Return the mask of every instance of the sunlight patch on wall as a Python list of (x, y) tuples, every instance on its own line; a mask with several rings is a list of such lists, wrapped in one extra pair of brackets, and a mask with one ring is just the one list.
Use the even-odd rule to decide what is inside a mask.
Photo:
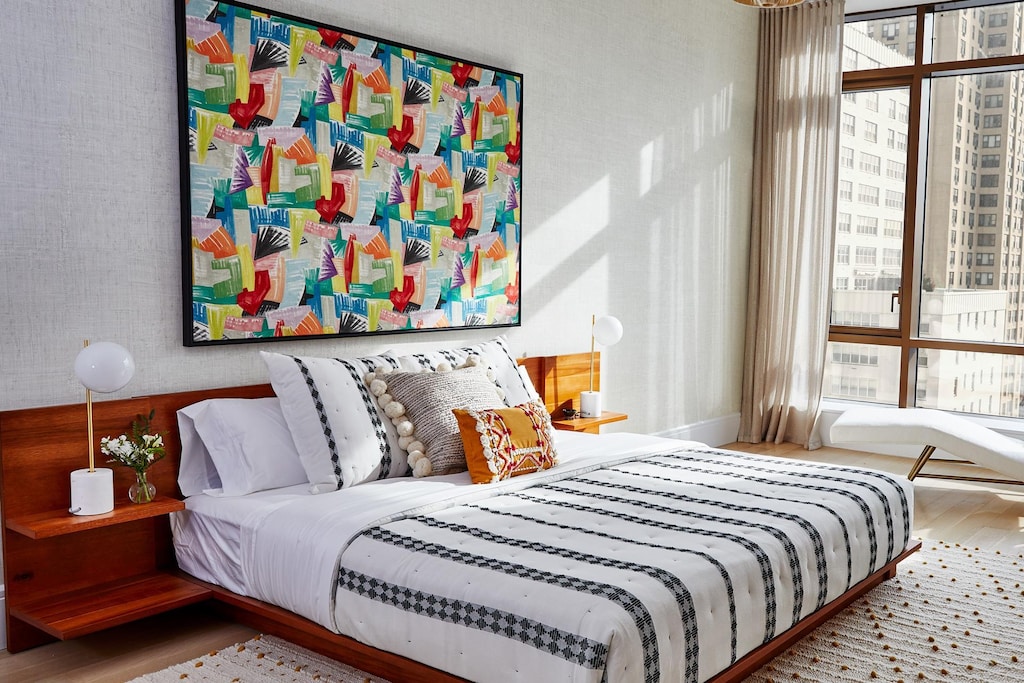
[(639, 194), (642, 197), (648, 194), (653, 187), (662, 181), (664, 174), (664, 155), (665, 145), (664, 136), (659, 136), (644, 145), (640, 151), (640, 158), (639, 179), (640, 183)]

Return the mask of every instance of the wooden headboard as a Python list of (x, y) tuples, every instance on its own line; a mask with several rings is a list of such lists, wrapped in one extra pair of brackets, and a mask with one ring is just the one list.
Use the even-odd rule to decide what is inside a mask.
[[(89, 461), (85, 403), (0, 412), (0, 515), (3, 519), (3, 552), (8, 611), (19, 603), (22, 595), (63, 594), (80, 589), (88, 591), (99, 582), (114, 583), (174, 564), (170, 533), (166, 515), (50, 538), (30, 538), (14, 530), (6, 521), (67, 510), (70, 501), (69, 472), (85, 467)], [(93, 405), (97, 463), (105, 462), (97, 447), (101, 436), (125, 433), (136, 416), (154, 413), (152, 429), (164, 433), (168, 456), (150, 468), (150, 481), (156, 485), (158, 494), (180, 498), (176, 480), (181, 451), (175, 412), (187, 405), (210, 398), (261, 398), (275, 395), (270, 384), (163, 394), (127, 399), (97, 402)], [(566, 407), (589, 383), (589, 354), (579, 354), (521, 359), (550, 412)], [(14, 629), (8, 617), (9, 650), (14, 651), (52, 640), (52, 636), (20, 622)], [(114, 467), (115, 503), (123, 503), (134, 476), (130, 468)]]

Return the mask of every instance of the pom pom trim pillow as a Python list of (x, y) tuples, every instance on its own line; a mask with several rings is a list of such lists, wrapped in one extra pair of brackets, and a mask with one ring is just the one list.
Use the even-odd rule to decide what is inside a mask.
[(397, 359), (387, 356), (375, 356), (353, 359), (298, 357), (262, 351), (261, 355), (267, 365), (271, 383), (281, 403), (281, 409), (307, 475), (312, 493), (332, 491), (374, 480), (408, 475), (406, 459), (399, 446), (399, 436), (395, 425), (378, 408), (364, 381), (365, 377), (378, 369), (391, 371), (399, 367)]
[(453, 408), (494, 408), (503, 406), (503, 394), (493, 381), (493, 372), (483, 366), (479, 358), (472, 355), (463, 367), (453, 370), (446, 360), (439, 363), (436, 372), (379, 372), (373, 377), (367, 376), (369, 390), (377, 399), (380, 406), (395, 425), (400, 438), (399, 445), (408, 452), (408, 463), (416, 477), (455, 473), (467, 469), (458, 424), (452, 412)]
[(433, 371), (443, 364), (453, 367), (461, 366), (470, 356), (477, 355), (493, 371), (495, 384), (504, 392), (506, 406), (515, 406), (535, 400), (539, 397), (531, 382), (528, 387), (519, 372), (519, 367), (510, 350), (506, 339), (502, 336), (489, 341), (462, 347), (408, 355), (398, 357), (403, 370), (411, 372)]
[(553, 431), (549, 416), (544, 406), (536, 402), (531, 402), (516, 407), (485, 410), (452, 410), (458, 424), (471, 478), (474, 483), (492, 483), (520, 475), (549, 468), (557, 464), (557, 455), (553, 445)]

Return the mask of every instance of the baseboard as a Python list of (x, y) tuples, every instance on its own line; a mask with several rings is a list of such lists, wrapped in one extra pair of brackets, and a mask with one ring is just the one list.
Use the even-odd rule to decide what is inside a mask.
[(713, 446), (719, 446), (730, 443), (735, 442), (738, 433), (740, 418), (739, 413), (732, 414), (658, 432), (655, 436), (685, 440), (698, 441)]
[[(0, 650), (6, 650), (7, 643), (6, 638), (6, 619), (0, 619)], [(0, 584), (0, 613), (6, 615), (6, 604), (5, 589), (3, 584)]]

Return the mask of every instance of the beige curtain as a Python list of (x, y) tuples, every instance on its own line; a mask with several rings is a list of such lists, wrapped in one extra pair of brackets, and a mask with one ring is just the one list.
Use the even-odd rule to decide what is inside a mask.
[(785, 9), (762, 11), (759, 40), (758, 102), (756, 111), (748, 308), (739, 439), (750, 443), (791, 441), (812, 449), (822, 445), (817, 430), (830, 310), (832, 250), (836, 206), (838, 127), (841, 98), (841, 64), (844, 0), (826, 0)]

